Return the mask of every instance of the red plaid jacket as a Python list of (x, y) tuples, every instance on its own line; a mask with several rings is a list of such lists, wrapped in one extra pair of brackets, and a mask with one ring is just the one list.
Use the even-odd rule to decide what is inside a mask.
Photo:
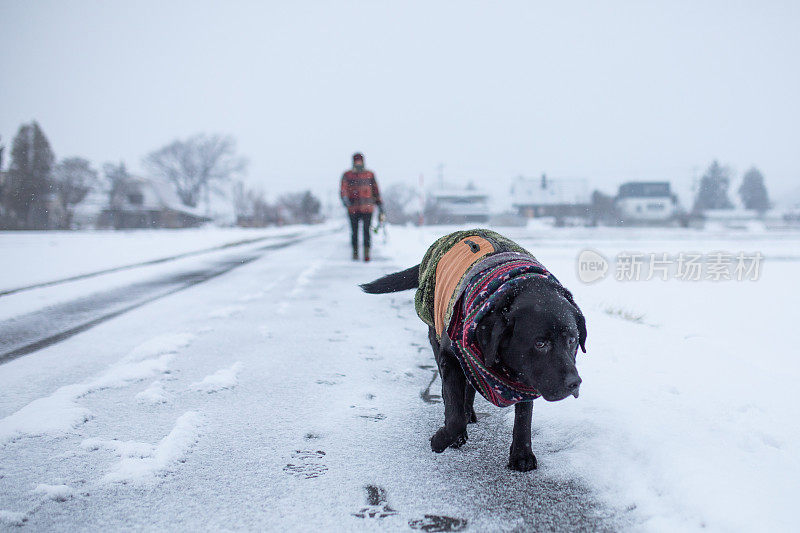
[(373, 172), (365, 169), (361, 171), (351, 169), (344, 173), (341, 180), (340, 194), (343, 201), (347, 207), (350, 214), (355, 214), (372, 213), (375, 205), (381, 205), (382, 203), (378, 186)]

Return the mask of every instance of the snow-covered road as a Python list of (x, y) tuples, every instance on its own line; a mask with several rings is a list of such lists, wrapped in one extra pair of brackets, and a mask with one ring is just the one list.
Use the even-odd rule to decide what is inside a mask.
[[(373, 297), (359, 292), (356, 285), (415, 262), (440, 229), (392, 228), (390, 244), (379, 247), (373, 264), (351, 263), (345, 234), (323, 235), (271, 251), (229, 272), (141, 306), (55, 344), (0, 365), (0, 528), (18, 526), (40, 530), (154, 529), (339, 530), (495, 530), (752, 529), (754, 524), (784, 527), (797, 494), (797, 403), (789, 389), (767, 390), (778, 378), (797, 379), (799, 366), (777, 335), (793, 322), (784, 312), (742, 318), (732, 309), (743, 300), (749, 309), (779, 304), (799, 257), (797, 241), (694, 241), (695, 248), (738, 246), (781, 257), (759, 283), (682, 285), (677, 282), (603, 283), (586, 287), (575, 280), (574, 260), (588, 242), (607, 254), (626, 247), (670, 252), (688, 245), (680, 238), (634, 243), (583, 237), (563, 234), (555, 241), (514, 234), (573, 290), (589, 322), (588, 354), (578, 360), (584, 381), (580, 400), (535, 404), (534, 447), (540, 469), (524, 474), (506, 470), (513, 412), (476, 401), (479, 418), (465, 447), (433, 455), (427, 439), (441, 423), (442, 408), (425, 327), (414, 314), (412, 292)], [(697, 305), (710, 305), (723, 316), (700, 312)], [(747, 357), (757, 345), (763, 356)]]
[[(272, 251), (298, 243), (316, 235), (331, 233), (331, 228), (305, 233), (292, 234), (277, 239), (264, 237), (185, 254), (157, 259), (153, 261), (84, 274), (38, 286), (1, 294), (3, 307), (10, 316), (4, 320), (0, 310), (0, 363), (34, 352), (143, 305), (206, 281), (255, 260)], [(80, 296), (74, 296), (87, 287), (94, 287)], [(27, 306), (33, 306), (34, 311), (20, 312)], [(180, 261), (188, 256), (191, 260)], [(34, 292), (33, 298), (27, 291)], [(263, 244), (268, 239), (272, 242)]]

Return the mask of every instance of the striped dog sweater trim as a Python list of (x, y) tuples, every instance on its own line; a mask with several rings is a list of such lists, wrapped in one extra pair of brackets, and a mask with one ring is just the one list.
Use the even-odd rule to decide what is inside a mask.
[(531, 401), (542, 395), (535, 389), (513, 379), (507, 369), (497, 366), (490, 368), (485, 365), (485, 360), (478, 343), (476, 333), (480, 321), (490, 312), (496, 309), (506, 293), (515, 290), (523, 281), (533, 278), (549, 278), (558, 281), (538, 261), (528, 258), (519, 258), (494, 266), (478, 274), (471, 279), (461, 300), (461, 305), (457, 305), (448, 330), (448, 335), (452, 343), (454, 353), (470, 383), (486, 400), (499, 407), (506, 407), (520, 402)]

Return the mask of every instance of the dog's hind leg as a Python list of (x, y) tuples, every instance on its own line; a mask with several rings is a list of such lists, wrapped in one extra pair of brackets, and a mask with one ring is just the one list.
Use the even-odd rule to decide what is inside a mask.
[(467, 441), (467, 418), (465, 406), (467, 382), (466, 378), (455, 356), (435, 341), (435, 335), (431, 332), (431, 343), (434, 348), (437, 363), (442, 381), (442, 396), (445, 408), (445, 425), (438, 430), (431, 438), (431, 447), (434, 452), (441, 453), (448, 447), (458, 448)]
[(531, 433), (532, 411), (533, 403), (529, 401), (515, 404), (515, 416), (512, 441), (508, 466), (510, 469), (523, 472), (532, 470), (537, 468), (537, 460), (531, 449)]

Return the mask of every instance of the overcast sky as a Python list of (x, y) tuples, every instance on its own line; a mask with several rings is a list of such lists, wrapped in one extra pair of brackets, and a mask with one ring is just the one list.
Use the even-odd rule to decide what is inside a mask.
[(383, 185), (401, 181), (415, 184), (420, 173), (432, 184), (442, 162), (446, 180), (506, 190), (510, 179), (521, 174), (588, 178), (594, 186), (613, 192), (622, 180), (670, 180), (683, 192), (715, 157), (732, 168), (737, 176), (754, 163), (763, 171), (773, 197), (800, 187), (800, 2), (676, 2), (374, 2), (187, 2), (167, 1), (89, 2), (0, 0), (0, 134), (7, 146), (21, 123), (38, 119), (58, 157), (81, 155), (96, 163), (123, 160), (139, 172), (142, 155), (168, 142), (200, 132), (232, 134), (250, 162), (247, 180), (271, 193), (309, 187), (319, 192), (334, 189), (354, 150), (361, 150)]

